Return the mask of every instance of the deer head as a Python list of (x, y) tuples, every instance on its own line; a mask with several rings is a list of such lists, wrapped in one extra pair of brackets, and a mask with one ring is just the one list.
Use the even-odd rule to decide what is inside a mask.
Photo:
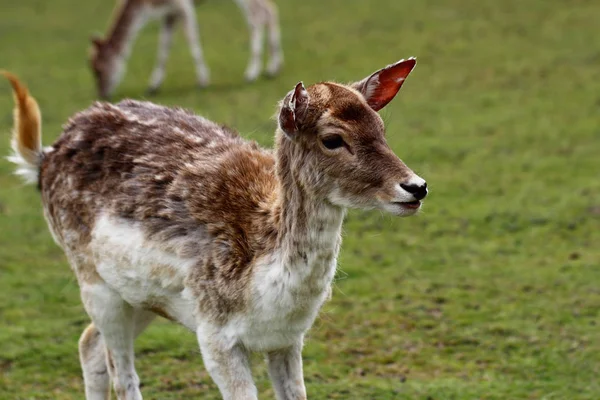
[(105, 40), (94, 36), (91, 40), (91, 44), (89, 62), (94, 76), (99, 97), (103, 99), (108, 99), (118, 84), (124, 71), (124, 62), (121, 58)]
[(394, 98), (416, 62), (413, 57), (388, 66), (353, 84), (345, 85), (328, 82), (315, 84), (306, 89), (301, 82), (286, 95), (281, 104), (278, 118), (279, 126), (277, 138), (278, 150), (278, 170), (283, 186), (287, 181), (293, 182), (314, 197), (337, 206), (367, 209), (381, 209), (400, 216), (414, 215), (420, 208), (422, 199), (428, 194), (426, 182), (405, 165), (393, 152), (386, 142), (384, 124), (378, 112)]

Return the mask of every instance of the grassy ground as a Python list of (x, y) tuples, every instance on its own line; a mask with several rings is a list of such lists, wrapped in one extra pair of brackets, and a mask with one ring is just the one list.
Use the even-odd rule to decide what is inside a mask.
[[(192, 65), (182, 34), (178, 34), (163, 92), (154, 101), (185, 106), (215, 120), (231, 125), (267, 147), (272, 143), (273, 122), (269, 119), (276, 103), (299, 79), (307, 83), (329, 79), (352, 81), (402, 57), (417, 55), (420, 63), (398, 97), (384, 112), (391, 147), (429, 183), (432, 193), (421, 216), (407, 220), (354, 211), (349, 214), (333, 300), (327, 304), (309, 335), (304, 353), (307, 388), (311, 399), (600, 399), (600, 271), (600, 134), (599, 130), (600, 88), (600, 3), (596, 0), (411, 1), (405, 0), (279, 0), (286, 57), (285, 71), (277, 78), (248, 85), (243, 82), (247, 38), (244, 21), (232, 1), (205, 0), (197, 9), (208, 61), (213, 71), (213, 86), (203, 91), (195, 90)], [(11, 175), (12, 165), (0, 160), (0, 399), (68, 399), (83, 398), (76, 342), (88, 320), (80, 305), (77, 286), (59, 248), (54, 245), (43, 220), (38, 193)], [(89, 33), (105, 28), (112, 1), (0, 0), (0, 66), (15, 71), (27, 82), (44, 112), (44, 143), (51, 143), (70, 114), (89, 105), (95, 96), (85, 57)], [(137, 342), (137, 365), (146, 399), (220, 398), (203, 367), (193, 334), (163, 321), (154, 324)], [(155, 55), (157, 25), (143, 30), (118, 97), (142, 97)], [(0, 154), (7, 155), (12, 103), (8, 85), (0, 82)], [(262, 362), (254, 363), (261, 398), (274, 398)]]

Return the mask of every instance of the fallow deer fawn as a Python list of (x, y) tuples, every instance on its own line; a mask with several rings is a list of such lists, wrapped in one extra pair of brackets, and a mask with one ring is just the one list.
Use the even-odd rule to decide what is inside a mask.
[(79, 283), (83, 304), (93, 323), (82, 333), (79, 346), (87, 399), (106, 399), (111, 378), (119, 399), (141, 399), (138, 376), (134, 367), (133, 341), (158, 314), (195, 331), (206, 367), (226, 400), (257, 400), (248, 360), (250, 351), (263, 352), (278, 400), (306, 399), (301, 354), (304, 336), (330, 294), (341, 240), (341, 230), (346, 208), (379, 209), (401, 217), (416, 214), (427, 191), (426, 183), (396, 156), (385, 141), (383, 122), (377, 112), (392, 100), (415, 65), (415, 58), (399, 61), (350, 86), (325, 81), (306, 88), (299, 82), (280, 103), (274, 150), (269, 151), (241, 138), (236, 132), (184, 110), (126, 99), (115, 105), (99, 102), (70, 118), (58, 140), (51, 147), (41, 148), (41, 120), (37, 103), (13, 75), (5, 72), (14, 89), (16, 102), (12, 161), (18, 165), (18, 173), (39, 185), (46, 219), (55, 240), (64, 250)]
[[(149, 93), (156, 92), (162, 83), (165, 73), (165, 68), (170, 50), (175, 25), (179, 20), (183, 20), (184, 30), (195, 63), (197, 83), (202, 87), (209, 84), (209, 70), (205, 62), (199, 36), (193, 0), (119, 0), (107, 38), (93, 38), (90, 59), (90, 64), (95, 78), (99, 97), (107, 99), (118, 85), (124, 73), (127, 59), (138, 32), (150, 19), (162, 19), (156, 65), (152, 73), (148, 89)], [(278, 73), (284, 60), (280, 42), (280, 30), (276, 6), (269, 0), (234, 0), (245, 15), (250, 33), (250, 58), (246, 71), (246, 80), (253, 81), (261, 74), (265, 26), (268, 30), (270, 59), (266, 71), (270, 76)]]

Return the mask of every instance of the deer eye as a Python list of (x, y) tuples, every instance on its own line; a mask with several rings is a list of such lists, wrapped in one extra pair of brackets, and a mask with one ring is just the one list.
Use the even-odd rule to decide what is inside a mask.
[(326, 148), (331, 150), (338, 149), (338, 148), (346, 146), (346, 144), (343, 139), (340, 135), (335, 134), (335, 135), (328, 136), (322, 139), (321, 140), (323, 144)]

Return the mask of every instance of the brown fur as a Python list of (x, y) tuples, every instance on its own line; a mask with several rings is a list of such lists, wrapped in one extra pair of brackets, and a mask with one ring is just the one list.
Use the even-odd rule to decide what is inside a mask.
[[(211, 283), (202, 285), (201, 291), (209, 297), (223, 298), (221, 310), (226, 312), (241, 301), (242, 288), (238, 282), (247, 280), (247, 267), (255, 257), (273, 247), (277, 232), (272, 221), (276, 218), (269, 210), (274, 199), (272, 194), (276, 184), (273, 180), (274, 162), (272, 155), (253, 143), (243, 141), (235, 132), (199, 118), (184, 110), (161, 107), (142, 102), (124, 101), (115, 106), (99, 102), (89, 109), (73, 117), (41, 166), (42, 193), (54, 232), (76, 231), (75, 239), (62, 239), (64, 245), (74, 250), (87, 246), (96, 216), (104, 209), (120, 217), (139, 222), (152, 240), (164, 242), (179, 238), (186, 242), (178, 255), (186, 257), (197, 256), (203, 250), (193, 238), (207, 233), (214, 238), (213, 250), (190, 279)], [(200, 182), (204, 183), (200, 191), (194, 189)], [(81, 272), (93, 277), (86, 267)], [(254, 182), (248, 185), (251, 176)]]

